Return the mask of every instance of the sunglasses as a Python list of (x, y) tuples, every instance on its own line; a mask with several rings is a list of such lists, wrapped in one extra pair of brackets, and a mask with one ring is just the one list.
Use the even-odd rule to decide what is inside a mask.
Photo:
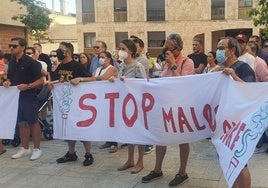
[(7, 45), (10, 47), (8, 48), (13, 48), (14, 49), (18, 47), (20, 45), (12, 44)]
[(99, 46), (93, 46), (93, 49), (99, 49), (101, 47)]
[(50, 57), (57, 57), (57, 55), (50, 55)]
[(238, 40), (238, 43), (241, 44), (246, 43), (242, 40)]
[(268, 45), (264, 45), (264, 48), (268, 48)]
[(32, 55), (34, 53), (28, 52), (25, 53), (28, 55)]

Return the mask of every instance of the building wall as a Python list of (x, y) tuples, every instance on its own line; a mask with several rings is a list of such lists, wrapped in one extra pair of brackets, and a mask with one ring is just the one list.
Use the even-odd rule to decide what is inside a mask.
[(242, 31), (245, 29), (251, 29), (253, 34), (259, 35), (260, 28), (254, 26), (251, 19), (238, 19), (238, 1), (230, 0), (225, 1), (225, 20), (211, 20), (211, 0), (202, 0), (198, 1), (184, 0), (165, 0), (165, 21), (159, 22), (146, 22), (146, 0), (127, 0), (127, 6), (128, 22), (113, 22), (114, 13), (113, 6), (113, 1), (109, 0), (95, 0), (95, 22), (84, 24), (82, 22), (82, 9), (81, 4), (82, 0), (76, 0), (77, 13), (77, 25), (78, 47), (78, 51), (84, 51), (83, 32), (96, 32), (96, 40), (104, 40), (108, 46), (108, 50), (113, 50), (116, 48), (115, 43), (115, 32), (128, 32), (128, 35), (135, 35), (141, 38), (145, 43), (145, 50), (147, 50), (147, 43), (148, 39), (147, 32), (152, 31), (166, 31), (166, 36), (172, 33), (178, 33), (181, 35), (184, 42), (184, 53), (188, 54), (192, 52), (192, 41), (193, 37), (200, 34), (204, 34), (204, 51), (207, 52), (215, 49), (219, 38), (225, 35), (225, 30), (237, 30), (237, 32)]
[[(21, 22), (12, 20), (12, 16), (19, 14), (26, 14), (26, 9), (19, 5), (15, 2), (11, 2), (10, 0), (1, 0), (0, 13), (0, 48), (6, 53), (10, 53), (10, 50), (8, 49), (8, 45), (12, 37), (21, 37), (26, 39), (29, 46), (32, 46), (36, 41), (32, 40), (27, 34), (25, 26)], [(71, 16), (65, 15), (61, 15), (60, 13), (56, 13), (49, 16), (53, 19), (50, 29), (46, 32), (48, 32), (49, 38), (55, 43), (49, 43), (43, 44), (43, 53), (48, 53), (52, 50), (57, 49), (59, 42), (63, 41), (72, 42), (75, 48), (75, 52), (78, 52), (77, 47), (77, 35), (76, 22), (76, 18)]]
[(19, 37), (26, 38), (25, 28), (23, 27), (17, 26), (13, 26), (0, 24), (0, 49), (5, 53), (10, 53), (10, 49), (8, 47), (9, 42), (10, 44), (10, 39), (14, 37)]
[(17, 2), (12, 2), (9, 0), (1, 0), (0, 13), (0, 23), (2, 24), (11, 25), (20, 26), (24, 26), (21, 22), (12, 20), (12, 16), (16, 16), (18, 14), (24, 14), (26, 13), (26, 9), (25, 8), (21, 8), (21, 5), (18, 5)]
[(19, 13), (25, 14), (25, 9), (20, 9), (20, 6), (16, 3), (9, 0), (1, 0), (0, 13), (0, 49), (5, 53), (10, 53), (10, 48), (9, 50), (8, 45), (9, 43), (11, 38), (16, 37), (18, 37), (27, 38), (24, 25), (18, 21), (15, 21), (11, 19), (11, 18)]

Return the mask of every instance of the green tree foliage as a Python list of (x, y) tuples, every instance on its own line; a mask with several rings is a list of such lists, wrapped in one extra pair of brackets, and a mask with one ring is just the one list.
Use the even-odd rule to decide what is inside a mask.
[(24, 24), (27, 28), (28, 32), (32, 38), (33, 37), (37, 42), (44, 41), (49, 40), (49, 39), (46, 32), (48, 29), (52, 21), (53, 20), (49, 18), (50, 11), (47, 9), (41, 6), (40, 2), (37, 0), (9, 0), (12, 2), (16, 2), (21, 5), (20, 10), (24, 7), (26, 8), (27, 12), (27, 14), (18, 14), (12, 17), (13, 20), (15, 20), (19, 21)]
[(258, 6), (256, 8), (252, 8), (249, 12), (249, 15), (252, 19), (253, 17), (253, 22), (255, 26), (263, 26), (265, 27), (263, 31), (264, 36), (263, 37), (264, 39), (268, 39), (268, 4), (267, 0), (258, 0)]

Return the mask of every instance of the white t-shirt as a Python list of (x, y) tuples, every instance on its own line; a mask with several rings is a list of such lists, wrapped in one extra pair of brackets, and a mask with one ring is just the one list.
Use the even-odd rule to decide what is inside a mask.
[[(40, 62), (41, 65), (43, 70), (47, 71), (47, 64), (43, 61), (38, 60), (36, 61)], [(44, 81), (46, 81), (46, 76), (42, 76), (44, 77)]]
[(246, 53), (238, 57), (238, 60), (242, 61), (246, 63), (255, 71), (255, 61), (256, 61), (254, 56), (250, 54), (247, 52)]

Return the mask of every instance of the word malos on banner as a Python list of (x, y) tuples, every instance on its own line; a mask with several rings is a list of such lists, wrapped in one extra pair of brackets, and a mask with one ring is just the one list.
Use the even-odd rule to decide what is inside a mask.
[[(166, 108), (162, 107), (162, 114), (160, 114), (163, 124), (165, 132), (177, 132), (184, 133), (185, 131), (189, 132), (200, 131), (206, 129), (208, 125), (213, 133), (217, 127), (215, 117), (217, 113), (218, 105), (215, 107), (213, 107), (209, 104), (205, 104), (203, 108), (202, 112), (196, 112), (195, 107), (190, 107), (189, 109), (185, 109), (182, 107), (178, 107), (176, 110), (170, 107), (167, 111)], [(123, 98), (122, 109), (122, 117), (124, 124), (128, 127), (133, 127), (138, 118), (138, 108), (138, 103), (136, 99), (133, 94), (129, 93)], [(85, 120), (77, 122), (77, 127), (88, 127), (94, 124), (97, 117), (97, 107), (85, 103), (85, 101), (89, 99), (93, 100), (97, 100), (97, 95), (93, 93), (88, 93), (81, 96), (79, 100), (79, 108), (86, 111), (90, 111), (93, 115), (91, 117)], [(148, 118), (148, 114), (155, 106), (155, 100), (152, 94), (148, 93), (142, 93), (141, 105), (142, 113), (144, 124), (145, 129), (149, 130)], [(115, 127), (115, 105), (116, 101), (120, 96), (120, 92), (115, 92), (113, 93), (108, 93), (104, 94), (104, 99), (109, 100), (109, 116), (109, 127)], [(226, 120), (222, 127), (225, 132), (229, 130), (232, 126)], [(129, 103), (134, 107), (132, 115), (127, 115), (127, 107)], [(205, 119), (205, 121), (201, 121), (200, 119)], [(175, 122), (179, 122), (177, 126)], [(171, 128), (169, 128), (169, 124), (171, 124)]]

